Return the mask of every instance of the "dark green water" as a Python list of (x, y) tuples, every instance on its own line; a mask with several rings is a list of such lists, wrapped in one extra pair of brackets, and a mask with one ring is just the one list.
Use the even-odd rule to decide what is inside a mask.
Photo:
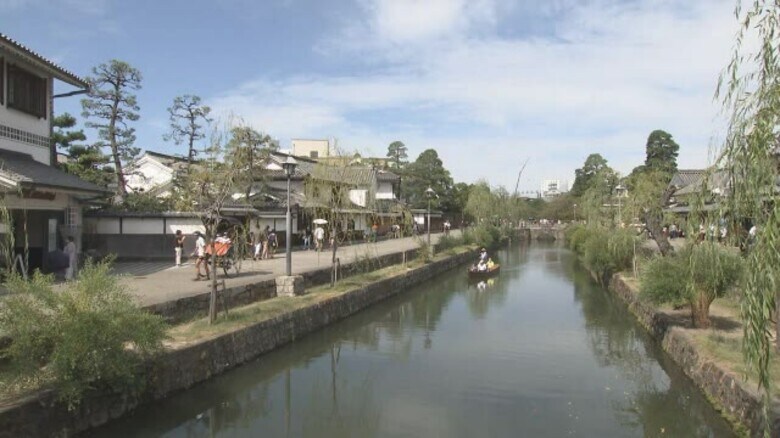
[(554, 246), (514, 246), (498, 253), (503, 268), (499, 277), (483, 289), (468, 284), (464, 269), (453, 271), (182, 394), (138, 410), (135, 414), (92, 432), (91, 436), (244, 437), (521, 437), (732, 436), (729, 427), (633, 319), (616, 299), (591, 281), (568, 251)]

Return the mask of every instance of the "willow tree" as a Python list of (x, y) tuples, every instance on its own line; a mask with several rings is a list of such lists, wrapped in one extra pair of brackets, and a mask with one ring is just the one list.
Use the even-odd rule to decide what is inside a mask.
[[(217, 228), (220, 222), (224, 218), (223, 213), (225, 207), (234, 201), (236, 195), (251, 182), (251, 175), (246, 171), (250, 154), (246, 146), (240, 143), (231, 143), (230, 138), (235, 127), (229, 122), (223, 125), (213, 125), (205, 154), (189, 172), (179, 176), (175, 192), (171, 195), (176, 198), (176, 205), (182, 210), (197, 213), (200, 217), (205, 230), (206, 241), (214, 248)], [(216, 318), (217, 278), (216, 267), (216, 257), (211, 257), (209, 270), (211, 271), (211, 292), (209, 310), (209, 321), (213, 324)]]
[[(730, 190), (722, 207), (724, 216), (749, 220), (757, 227), (755, 243), (747, 255), (747, 271), (742, 304), (742, 315), (744, 322), (743, 354), (748, 368), (756, 372), (763, 397), (764, 435), (769, 437), (769, 416), (772, 397), (771, 388), (770, 361), (772, 346), (771, 320), (778, 300), (777, 294), (780, 289), (780, 205), (776, 183), (778, 176), (778, 127), (780, 123), (780, 55), (778, 47), (780, 40), (780, 3), (776, 0), (755, 0), (743, 8), (743, 2), (738, 0), (735, 12), (740, 24), (731, 60), (720, 77), (717, 94), (729, 115), (729, 127), (720, 157), (729, 177)], [(758, 44), (751, 43), (757, 38)]]

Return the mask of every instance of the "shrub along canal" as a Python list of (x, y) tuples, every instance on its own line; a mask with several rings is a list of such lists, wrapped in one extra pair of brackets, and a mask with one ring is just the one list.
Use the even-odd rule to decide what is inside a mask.
[(619, 301), (593, 281), (568, 250), (553, 245), (535, 244), (528, 246), (513, 246), (496, 253), (502, 265), (500, 276), (482, 285), (470, 284), (464, 269), (452, 271), (201, 385), (163, 401), (140, 408), (134, 414), (90, 432), (89, 436), (253, 437), (258, 436), (364, 437), (371, 436), (520, 436), (557, 437), (570, 435), (611, 437), (638, 436), (731, 436), (731, 428), (635, 321)]

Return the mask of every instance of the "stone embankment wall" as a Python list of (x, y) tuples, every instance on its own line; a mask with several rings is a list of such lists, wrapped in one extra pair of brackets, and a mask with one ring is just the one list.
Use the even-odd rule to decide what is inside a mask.
[(150, 379), (147, 392), (137, 397), (125, 394), (100, 394), (87, 398), (74, 412), (68, 412), (65, 406), (53, 402), (53, 394), (49, 392), (38, 393), (11, 406), (0, 406), (0, 437), (68, 436), (98, 426), (127, 413), (140, 404), (163, 398), (176, 392), (181, 391), (284, 345), (327, 325), (351, 315), (373, 304), (404, 291), (410, 287), (463, 264), (473, 258), (473, 253), (466, 252), (372, 283), (319, 303), (210, 339), (200, 341), (168, 351), (147, 370)]
[[(169, 323), (175, 324), (198, 317), (203, 317), (207, 315), (210, 301), (210, 291), (200, 294), (144, 307), (147, 311), (160, 315)], [(275, 279), (270, 279), (234, 287), (226, 288), (224, 292), (229, 307), (237, 307), (276, 297), (276, 290)], [(412, 260), (417, 256), (418, 249), (411, 249), (406, 251), (371, 258), (372, 268), (376, 269)], [(330, 266), (301, 274), (304, 278), (306, 288), (329, 283), (331, 278), (331, 268)], [(338, 278), (344, 278), (361, 272), (364, 262), (359, 261), (341, 265)], [(217, 305), (221, 305), (219, 299)]]
[[(628, 285), (620, 274), (614, 274), (608, 288), (621, 298), (643, 326), (659, 340), (663, 348), (685, 373), (730, 420), (738, 422), (750, 430), (751, 436), (757, 436), (762, 426), (761, 409), (761, 398), (757, 391), (744, 381), (741, 375), (731, 370), (724, 369), (701, 353), (696, 345), (683, 328), (671, 326), (669, 316), (650, 305), (639, 300), (638, 293)], [(772, 436), (780, 436), (780, 407), (776, 402), (772, 414)]]

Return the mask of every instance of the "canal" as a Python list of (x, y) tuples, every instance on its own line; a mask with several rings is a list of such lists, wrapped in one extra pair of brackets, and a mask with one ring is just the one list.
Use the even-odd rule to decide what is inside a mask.
[(513, 246), (496, 253), (503, 266), (499, 277), (482, 285), (469, 284), (463, 269), (450, 272), (184, 393), (145, 407), (88, 435), (98, 437), (285, 437), (505, 437), (523, 436), (546, 437), (579, 436), (620, 437), (636, 436), (731, 437), (730, 428), (617, 300), (591, 280), (569, 251), (553, 245), (535, 245)]

